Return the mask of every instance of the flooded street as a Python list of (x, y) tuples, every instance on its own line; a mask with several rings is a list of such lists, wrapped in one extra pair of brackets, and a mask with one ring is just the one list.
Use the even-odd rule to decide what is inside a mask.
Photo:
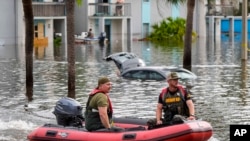
[[(25, 59), (23, 46), (14, 47), (8, 46), (0, 46), (0, 141), (26, 141), (26, 135), (37, 127), (47, 123), (56, 123), (55, 117), (52, 113), (56, 102), (62, 97), (67, 95), (67, 62), (65, 54), (65, 47), (55, 48), (51, 45), (47, 47), (34, 48), (34, 88), (33, 101), (28, 103), (25, 93)], [(246, 64), (241, 62), (241, 48), (240, 43), (225, 42), (213, 43), (200, 39), (192, 46), (192, 70), (198, 77), (192, 90), (195, 103), (196, 115), (206, 121), (210, 122), (214, 130), (214, 134), (210, 141), (229, 141), (229, 124), (249, 124), (250, 114), (250, 89), (249, 72), (247, 71), (250, 67), (249, 58)], [(87, 96), (92, 89), (97, 85), (98, 76), (105, 75), (111, 78), (113, 86), (110, 96), (113, 103), (114, 111), (114, 116), (154, 117), (157, 102), (157, 98), (162, 88), (166, 86), (166, 82), (152, 82), (131, 81), (120, 78), (116, 75), (116, 65), (112, 62), (106, 62), (102, 58), (113, 53), (124, 51), (129, 51), (136, 54), (145, 61), (147, 65), (165, 65), (182, 66), (183, 47), (158, 47), (146, 42), (140, 42), (134, 41), (131, 48), (121, 47), (113, 45), (106, 45), (101, 47), (97, 44), (88, 45), (82, 44), (76, 44), (76, 100), (80, 102), (84, 108), (87, 100)]]

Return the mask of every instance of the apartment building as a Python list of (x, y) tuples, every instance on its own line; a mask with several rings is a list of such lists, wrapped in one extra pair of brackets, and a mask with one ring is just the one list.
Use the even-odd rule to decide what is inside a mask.
[[(117, 8), (116, 0), (83, 0), (81, 6), (75, 5), (75, 34), (81, 34), (81, 32), (87, 32), (89, 28), (92, 28), (95, 36), (99, 36), (100, 33), (104, 31), (107, 33), (107, 38), (112, 42), (118, 42), (126, 39), (125, 44), (130, 44), (129, 40), (134, 38), (136, 39), (143, 38), (152, 31), (151, 26), (165, 18), (170, 17), (181, 17), (186, 18), (187, 8), (185, 3), (177, 6), (165, 3), (164, 0), (126, 0), (119, 6), (122, 6), (122, 15), (116, 15), (116, 6)], [(66, 43), (66, 15), (65, 4), (63, 0), (33, 0), (34, 24), (34, 35), (35, 39), (45, 39), (49, 43), (53, 41), (54, 33), (59, 33), (62, 35), (63, 43)], [(0, 40), (5, 42), (5, 44), (19, 44), (24, 42), (24, 21), (22, 4), (22, 0), (1, 0), (0, 8), (1, 12), (0, 27), (1, 27)], [(204, 5), (207, 3), (202, 3), (197, 0), (196, 6), (194, 20), (194, 30), (199, 27), (197, 21), (199, 21), (199, 17), (196, 11), (200, 10), (200, 5)]]
[[(107, 35), (114, 35), (122, 33), (129, 34), (128, 38), (132, 37), (133, 38), (141, 38), (146, 36), (152, 30), (151, 27), (154, 24), (161, 21), (163, 19), (169, 17), (181, 17), (186, 18), (186, 14), (187, 8), (185, 3), (177, 6), (165, 3), (164, 0), (125, 0), (123, 4), (123, 15), (119, 16), (115, 15), (116, 0), (84, 0), (82, 6), (76, 6), (75, 16), (76, 18), (75, 26), (77, 35), (84, 31), (88, 31), (89, 27), (90, 28), (94, 29), (94, 33), (98, 34), (103, 31), (107, 32)], [(108, 37), (112, 39), (113, 37)]]
[(0, 44), (5, 45), (11, 45), (16, 44), (17, 40), (17, 38), (19, 38), (21, 37), (17, 34), (19, 33), (18, 28), (20, 22), (17, 22), (22, 19), (19, 16), (19, 15), (22, 11), (20, 9), (18, 5), (19, 2), (16, 0), (1, 0), (0, 9)]
[[(33, 3), (34, 27), (26, 27), (27, 28), (34, 28), (34, 45), (44, 45), (49, 43), (53, 43), (54, 33), (60, 33), (62, 36), (63, 42), (66, 42), (65, 38), (66, 36), (66, 18), (65, 3), (61, 0), (33, 0)], [(0, 41), (4, 42), (6, 44), (4, 45), (24, 44), (25, 29), (25, 21), (24, 17), (22, 1), (20, 0), (0, 0), (0, 16), (1, 14), (0, 25), (1, 29), (0, 36)]]
[[(99, 36), (101, 32), (106, 32), (106, 34), (110, 44), (113, 46), (122, 46), (126, 47), (131, 45), (132, 35), (132, 16), (131, 3), (126, 1), (123, 3), (118, 5), (116, 4), (116, 0), (84, 0), (82, 5), (78, 6), (79, 5), (76, 5), (75, 10), (75, 30), (76, 34), (81, 34), (81, 32), (86, 32), (91, 28), (93, 32), (95, 37)], [(117, 8), (121, 8), (121, 12), (117, 14)]]

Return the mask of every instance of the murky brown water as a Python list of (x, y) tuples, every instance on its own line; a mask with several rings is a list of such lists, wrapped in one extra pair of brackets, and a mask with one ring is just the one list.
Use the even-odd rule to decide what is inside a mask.
[[(25, 94), (25, 77), (24, 52), (22, 46), (14, 47), (0, 46), (0, 131), (0, 141), (25, 141), (28, 133), (37, 127), (49, 122), (56, 123), (55, 118), (52, 112), (56, 102), (62, 97), (67, 95), (67, 64), (65, 54), (63, 47), (54, 49), (52, 46), (45, 48), (36, 49), (34, 64), (34, 90), (33, 101), (28, 103)], [(205, 40), (200, 39), (192, 48), (192, 62), (193, 66), (192, 71), (199, 77), (195, 82), (195, 86), (192, 90), (194, 97), (196, 109), (196, 115), (212, 124), (214, 131), (211, 141), (224, 141), (229, 140), (229, 124), (249, 124), (250, 114), (249, 106), (250, 102), (249, 91), (249, 73), (244, 71), (250, 68), (248, 61), (245, 67), (241, 65), (241, 48), (239, 44), (223, 42), (219, 44), (206, 44)], [(116, 76), (114, 63), (110, 62), (105, 62), (102, 58), (112, 53), (129, 50), (135, 53), (146, 61), (147, 65), (173, 65), (177, 66), (182, 65), (183, 48), (179, 47), (156, 47), (144, 42), (133, 42), (132, 48), (108, 46), (101, 47), (97, 44), (89, 45), (76, 45), (76, 98), (84, 107), (88, 93), (96, 86), (98, 76), (102, 75), (106, 75), (110, 77), (113, 83), (113, 88), (110, 94), (113, 102), (115, 115), (124, 116), (154, 117), (158, 94), (160, 93), (161, 88), (165, 86), (165, 82), (150, 82), (130, 81), (122, 79)], [(28, 108), (23, 106), (28, 104)]]

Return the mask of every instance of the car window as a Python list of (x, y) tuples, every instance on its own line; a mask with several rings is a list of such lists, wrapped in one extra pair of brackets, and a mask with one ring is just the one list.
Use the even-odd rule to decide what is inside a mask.
[(154, 71), (142, 70), (132, 70), (134, 71), (130, 71), (124, 74), (123, 75), (124, 78), (129, 79), (133, 79), (148, 80), (153, 80), (160, 81), (165, 80), (165, 77), (163, 76), (159, 73)]
[(157, 80), (158, 81), (165, 80), (165, 77), (158, 73), (159, 72), (152, 71), (148, 71), (148, 79), (151, 80)]
[(131, 79), (138, 79), (145, 80), (147, 77), (147, 75), (145, 71), (138, 70), (140, 71), (135, 70), (134, 71), (130, 71), (124, 74), (123, 75), (124, 78)]

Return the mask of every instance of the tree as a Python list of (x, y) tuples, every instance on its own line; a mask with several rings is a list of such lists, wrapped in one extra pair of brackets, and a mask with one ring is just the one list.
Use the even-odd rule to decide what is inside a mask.
[[(195, 3), (195, 0), (187, 0), (187, 12), (186, 25), (185, 34), (184, 43), (184, 47), (183, 64), (183, 68), (185, 68), (191, 71), (191, 57), (192, 53), (191, 51), (192, 39), (193, 23), (193, 15)], [(170, 3), (176, 5), (186, 2), (186, 0), (163, 0), (167, 3)]]
[(183, 38), (185, 33), (186, 20), (182, 18), (179, 17), (175, 18), (169, 17), (165, 19), (164, 19), (160, 22), (152, 25), (153, 32), (152, 30), (151, 34), (146, 38), (150, 41), (159, 45), (167, 46), (172, 43), (177, 44), (175, 45), (184, 43), (183, 42)]
[(67, 23), (67, 53), (68, 59), (67, 57), (68, 65), (68, 97), (75, 98), (75, 55), (74, 38), (74, 14), (75, 4), (75, 0), (66, 0), (66, 5)]
[(28, 99), (28, 101), (32, 101), (33, 91), (33, 43), (34, 37), (33, 35), (34, 31), (33, 26), (34, 28), (33, 13), (32, 4), (32, 0), (22, 0), (23, 6), (24, 15), (25, 21), (25, 52), (26, 70), (26, 95)]
[(188, 0), (187, 5), (187, 12), (186, 27), (184, 43), (184, 49), (183, 64), (183, 68), (187, 69), (191, 71), (192, 65), (192, 52), (191, 48), (192, 42), (192, 38), (193, 22), (193, 15), (195, 4), (195, 0)]
[(177, 5), (181, 3), (183, 3), (187, 0), (163, 0), (167, 3), (171, 3), (169, 4)]

